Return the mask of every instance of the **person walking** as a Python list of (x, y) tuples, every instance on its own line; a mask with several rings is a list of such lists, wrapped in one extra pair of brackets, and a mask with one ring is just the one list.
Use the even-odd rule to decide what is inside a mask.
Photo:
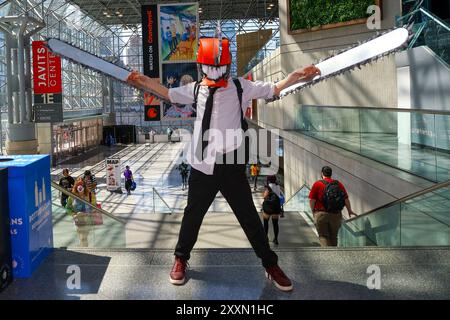
[(132, 185), (134, 181), (133, 175), (131, 170), (129, 166), (126, 166), (126, 168), (123, 174), (125, 178), (125, 188), (127, 192), (127, 195), (131, 195), (131, 191)]
[(253, 179), (254, 185), (254, 191), (258, 190), (257, 189), (257, 182), (260, 170), (260, 168), (258, 164), (252, 164), (250, 167), (250, 173)]
[(151, 129), (150, 134), (151, 139), (151, 143), (154, 143), (155, 142), (155, 138), (156, 132), (154, 129)]
[(79, 200), (73, 196), (69, 197), (67, 203), (66, 208), (66, 212), (72, 216), (74, 220), (79, 240), (79, 245), (82, 247), (88, 247), (89, 245), (88, 239), (91, 230), (93, 230), (93, 226), (90, 222), (90, 214), (92, 213), (92, 209), (85, 203), (91, 203), (92, 205), (96, 205), (90, 201), (89, 192), (83, 180), (82, 179), (78, 179), (73, 187), (72, 193), (85, 202)]
[(178, 171), (179, 169), (182, 180), (182, 189), (183, 191), (186, 187), (187, 189), (187, 183), (189, 171), (188, 163), (187, 165), (184, 161), (184, 159), (181, 164), (178, 167)]
[[(301, 80), (309, 80), (320, 74), (320, 70), (314, 66), (298, 69), (277, 83), (252, 82), (243, 78), (230, 79), (231, 59), (229, 40), (225, 38), (200, 38), (197, 59), (197, 63), (202, 76), (202, 81), (175, 88), (168, 89), (158, 84), (148, 77), (135, 71), (131, 73), (126, 81), (132, 85), (157, 92), (164, 98), (181, 105), (197, 103), (197, 119), (194, 124), (194, 134), (187, 152), (187, 160), (191, 166), (189, 181), (188, 202), (182, 219), (180, 231), (174, 254), (175, 260), (168, 280), (175, 285), (183, 285), (186, 280), (186, 268), (192, 250), (197, 240), (199, 231), (204, 217), (219, 191), (227, 201), (237, 218), (256, 254), (261, 260), (267, 276), (280, 291), (292, 291), (293, 283), (278, 265), (278, 256), (270, 247), (253, 200), (251, 190), (246, 173), (246, 163), (242, 160), (246, 147), (238, 142), (245, 140), (242, 133), (249, 128), (244, 118), (245, 108), (252, 99), (270, 99), (280, 95), (280, 91)], [(235, 134), (232, 139), (218, 141), (217, 136), (226, 137), (230, 131)], [(243, 139), (234, 139), (237, 134)]]
[(172, 128), (168, 127), (167, 130), (168, 142), (172, 142), (172, 136), (173, 132)]
[(89, 202), (95, 205), (96, 205), (96, 193), (97, 183), (95, 175), (92, 174), (90, 170), (86, 170), (84, 173), (82, 180), (83, 180), (85, 186), (86, 186), (89, 197)]
[[(74, 186), (75, 182), (74, 178), (70, 176), (69, 171), (70, 170), (66, 168), (62, 170), (63, 176), (59, 181), (59, 185), (63, 188), (70, 192)], [(67, 204), (68, 195), (64, 193), (61, 193), (61, 197), (60, 202), (61, 200), (61, 206), (65, 208)]]
[(321, 171), (322, 179), (315, 182), (312, 187), (309, 196), (311, 209), (313, 213), (314, 221), (319, 237), (319, 241), (322, 247), (337, 246), (338, 238), (338, 233), (341, 226), (342, 218), (342, 209), (346, 206), (349, 216), (357, 216), (352, 210), (346, 189), (342, 183), (331, 178), (332, 174), (332, 169), (328, 166), (324, 166)]
[(263, 205), (263, 220), (264, 228), (266, 235), (268, 235), (269, 227), (269, 221), (271, 218), (274, 230), (274, 237), (273, 242), (276, 246), (280, 243), (278, 242), (279, 228), (279, 219), (282, 214), (282, 205), (281, 200), (284, 195), (282, 192), (280, 187), (277, 182), (276, 176), (268, 176), (268, 183), (266, 186), (263, 196), (264, 200)]

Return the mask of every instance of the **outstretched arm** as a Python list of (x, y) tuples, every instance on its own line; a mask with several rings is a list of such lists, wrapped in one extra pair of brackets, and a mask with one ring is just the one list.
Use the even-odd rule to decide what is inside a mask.
[(165, 100), (170, 101), (168, 92), (169, 90), (158, 82), (157, 80), (150, 78), (136, 71), (132, 71), (128, 77), (126, 82), (135, 87), (142, 90), (155, 94), (161, 98)]
[(279, 96), (281, 91), (286, 88), (300, 81), (307, 81), (311, 80), (316, 76), (321, 74), (321, 72), (318, 68), (312, 65), (306, 67), (298, 69), (291, 73), (284, 79), (276, 83), (274, 93), (275, 96)]

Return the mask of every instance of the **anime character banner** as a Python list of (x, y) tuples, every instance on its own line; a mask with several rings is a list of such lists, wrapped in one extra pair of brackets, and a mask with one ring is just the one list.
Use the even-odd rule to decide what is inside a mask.
[(198, 45), (198, 29), (197, 25), (198, 21), (198, 3), (185, 3), (181, 4), (159, 5), (159, 14), (160, 44), (161, 62), (189, 61), (195, 61)]
[[(198, 71), (196, 63), (170, 63), (162, 65), (163, 84), (169, 88), (173, 88), (181, 86), (186, 85), (192, 82), (198, 81)], [(172, 105), (168, 103), (164, 103), (163, 108), (163, 118), (167, 119), (168, 118), (189, 118), (196, 117), (196, 105), (186, 105), (182, 106), (178, 105)]]

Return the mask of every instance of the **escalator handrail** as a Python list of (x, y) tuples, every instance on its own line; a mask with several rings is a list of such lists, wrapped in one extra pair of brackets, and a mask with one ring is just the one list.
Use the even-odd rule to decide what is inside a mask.
[(423, 8), (420, 8), (419, 11), (424, 14), (429, 18), (441, 26), (445, 29), (446, 29), (446, 31), (450, 32), (450, 27), (443, 21), (438, 17), (434, 15), (434, 14)]
[(352, 218), (346, 219), (345, 222), (350, 222), (361, 217), (371, 214), (379, 210), (387, 208), (397, 204), (402, 203), (406, 201), (431, 192), (450, 186), (450, 180), (447, 180), (447, 181), (433, 185), (433, 186), (416, 192), (399, 199), (393, 201), (376, 208), (357, 216)]
[(91, 208), (112, 219), (116, 221), (125, 225), (126, 223), (125, 221), (102, 209), (92, 205), (92, 204), (63, 188), (53, 181), (51, 181), (51, 187), (63, 193), (68, 196), (80, 201)]

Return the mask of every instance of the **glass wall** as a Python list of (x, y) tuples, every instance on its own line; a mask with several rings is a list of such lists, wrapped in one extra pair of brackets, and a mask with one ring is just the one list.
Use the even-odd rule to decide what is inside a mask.
[(450, 201), (450, 190), (449, 181), (437, 189), (391, 205), (389, 206), (347, 221), (342, 226), (339, 236), (339, 245), (344, 247), (363, 246), (450, 246), (450, 213), (448, 205)]
[(374, 108), (306, 106), (302, 106), (298, 110), (296, 122), (298, 132), (326, 142), (388, 165), (411, 173), (435, 182), (441, 182), (450, 179), (450, 111), (435, 112), (422, 110), (403, 110)]

